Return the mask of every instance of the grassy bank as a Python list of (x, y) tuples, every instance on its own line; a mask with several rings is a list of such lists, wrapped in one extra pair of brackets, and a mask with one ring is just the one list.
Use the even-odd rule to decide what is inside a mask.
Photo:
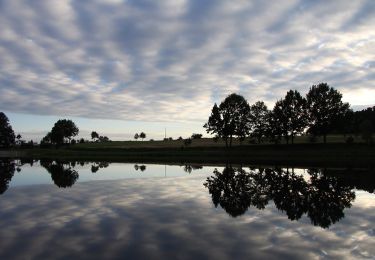
[(259, 145), (241, 145), (235, 146), (228, 150), (221, 146), (198, 146), (184, 147), (180, 145), (170, 146), (149, 147), (145, 146), (131, 147), (124, 147), (122, 142), (113, 142), (105, 144), (96, 144), (76, 145), (57, 149), (53, 148), (49, 149), (43, 149), (37, 148), (25, 150), (13, 150), (9, 156), (14, 157), (31, 157), (37, 159), (43, 158), (58, 159), (121, 162), (133, 162), (148, 163), (155, 162), (196, 163), (223, 163), (228, 162), (235, 163), (258, 164), (287, 165), (312, 166), (343, 166), (347, 167), (356, 166), (371, 166), (375, 165), (375, 146), (370, 146), (363, 144), (346, 144), (342, 143), (314, 144), (299, 143), (292, 145), (271, 145), (267, 144)]

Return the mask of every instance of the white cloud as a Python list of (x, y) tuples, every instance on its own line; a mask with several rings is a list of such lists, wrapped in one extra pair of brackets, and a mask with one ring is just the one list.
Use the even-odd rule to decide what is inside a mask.
[(238, 1), (231, 3), (224, 1), (89, 1), (46, 1), (36, 3), (27, 1), (16, 0), (1, 2), (0, 21), (0, 109), (14, 112), (145, 121), (192, 121), (201, 122), (205, 121), (214, 102), (218, 102), (232, 91), (242, 93), (251, 103), (262, 99), (270, 106), (290, 89), (297, 89), (305, 94), (312, 84), (325, 81), (342, 92), (345, 99), (356, 105), (375, 102), (371, 96), (362, 94), (374, 92), (374, 45), (375, 33), (373, 29), (375, 5), (373, 1), (341, 1), (337, 3), (323, 1), (283, 1), (273, 4), (257, 1)]

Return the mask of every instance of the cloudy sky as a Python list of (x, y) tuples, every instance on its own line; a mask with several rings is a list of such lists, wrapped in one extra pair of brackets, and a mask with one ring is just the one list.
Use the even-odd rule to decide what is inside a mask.
[(145, 131), (149, 138), (162, 138), (166, 127), (168, 136), (187, 136), (194, 132), (204, 133), (202, 126), (207, 119), (214, 102), (219, 102), (233, 91), (246, 97), (250, 104), (261, 99), (270, 107), (290, 89), (296, 89), (305, 94), (313, 83), (326, 82), (343, 93), (343, 99), (353, 105), (375, 105), (375, 0), (340, 1), (290, 0), (274, 1), (166, 0), (162, 1), (134, 0), (81, 1), (56, 0), (36, 1), (8, 0), (0, 2), (0, 110), (7, 114), (15, 131), (20, 132), (27, 138), (37, 139), (46, 133), (58, 118), (72, 118), (85, 136), (93, 129), (114, 139), (126, 139), (132, 137), (136, 131)]

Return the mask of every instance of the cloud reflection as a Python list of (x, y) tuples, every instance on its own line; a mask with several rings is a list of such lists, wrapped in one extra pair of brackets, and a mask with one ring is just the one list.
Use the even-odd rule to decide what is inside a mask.
[(211, 199), (202, 183), (203, 176), (189, 175), (184, 177), (176, 178), (89, 182), (76, 184), (70, 189), (56, 189), (47, 185), (16, 187), (0, 197), (0, 227), (2, 231), (0, 235), (0, 259), (21, 258), (98, 258), (160, 259), (213, 258), (217, 259), (250, 258), (274, 259), (279, 258), (318, 258), (325, 252), (328, 256), (336, 258), (347, 258), (366, 255), (375, 256), (371, 234), (372, 224), (375, 220), (373, 196), (370, 208), (362, 208), (360, 195), (357, 204), (347, 211), (347, 217), (329, 229), (323, 229), (312, 226), (303, 218), (298, 222), (290, 222), (277, 208), (270, 204), (262, 211), (250, 210), (238, 218), (231, 218), (225, 212), (212, 207)]

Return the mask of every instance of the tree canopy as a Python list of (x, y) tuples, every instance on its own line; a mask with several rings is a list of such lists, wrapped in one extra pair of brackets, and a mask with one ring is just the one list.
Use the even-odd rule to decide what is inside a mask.
[(91, 134), (91, 139), (95, 140), (93, 139), (99, 139), (99, 135), (96, 131), (92, 131)]
[(279, 121), (278, 127), (288, 143), (290, 137), (293, 144), (294, 141), (294, 137), (298, 134), (302, 133), (306, 127), (308, 122), (308, 119), (306, 107), (306, 100), (302, 97), (298, 91), (294, 90), (289, 90), (284, 99), (277, 101), (273, 110), (273, 113), (278, 117)]
[(338, 120), (346, 114), (349, 110), (349, 103), (342, 103), (342, 94), (330, 86), (326, 83), (320, 83), (320, 84), (312, 86), (307, 94), (307, 102), (309, 117), (309, 132), (315, 135), (322, 135), (324, 138), (324, 143), (326, 143), (326, 136), (329, 132), (334, 124), (334, 122)]
[(208, 123), (204, 124), (204, 128), (206, 128), (207, 133), (212, 133), (219, 137), (224, 139), (227, 147), (231, 147), (233, 137), (236, 136), (242, 138), (248, 135), (250, 130), (248, 122), (249, 120), (250, 107), (248, 103), (243, 96), (233, 93), (228, 96), (220, 103), (219, 107), (215, 104), (212, 110), (211, 115), (208, 120)]
[(8, 117), (2, 112), (0, 112), (0, 147), (9, 147), (15, 143), (15, 135), (11, 125), (10, 125)]
[(145, 137), (146, 139), (146, 134), (143, 132), (142, 131), (139, 135), (139, 138), (143, 139), (142, 140), (142, 142)]
[(251, 131), (250, 136), (256, 138), (259, 144), (261, 142), (261, 138), (265, 136), (266, 136), (268, 128), (269, 128), (269, 118), (270, 112), (267, 107), (263, 101), (258, 101), (250, 107), (250, 112), (249, 116)]
[(78, 135), (79, 131), (75, 124), (72, 120), (63, 119), (59, 119), (54, 125), (51, 131), (51, 132), (48, 133), (46, 137), (45, 137), (47, 142), (48, 138), (51, 142), (57, 145), (60, 145), (66, 142), (66, 138), (68, 143), (70, 143), (71, 138), (77, 135)]

